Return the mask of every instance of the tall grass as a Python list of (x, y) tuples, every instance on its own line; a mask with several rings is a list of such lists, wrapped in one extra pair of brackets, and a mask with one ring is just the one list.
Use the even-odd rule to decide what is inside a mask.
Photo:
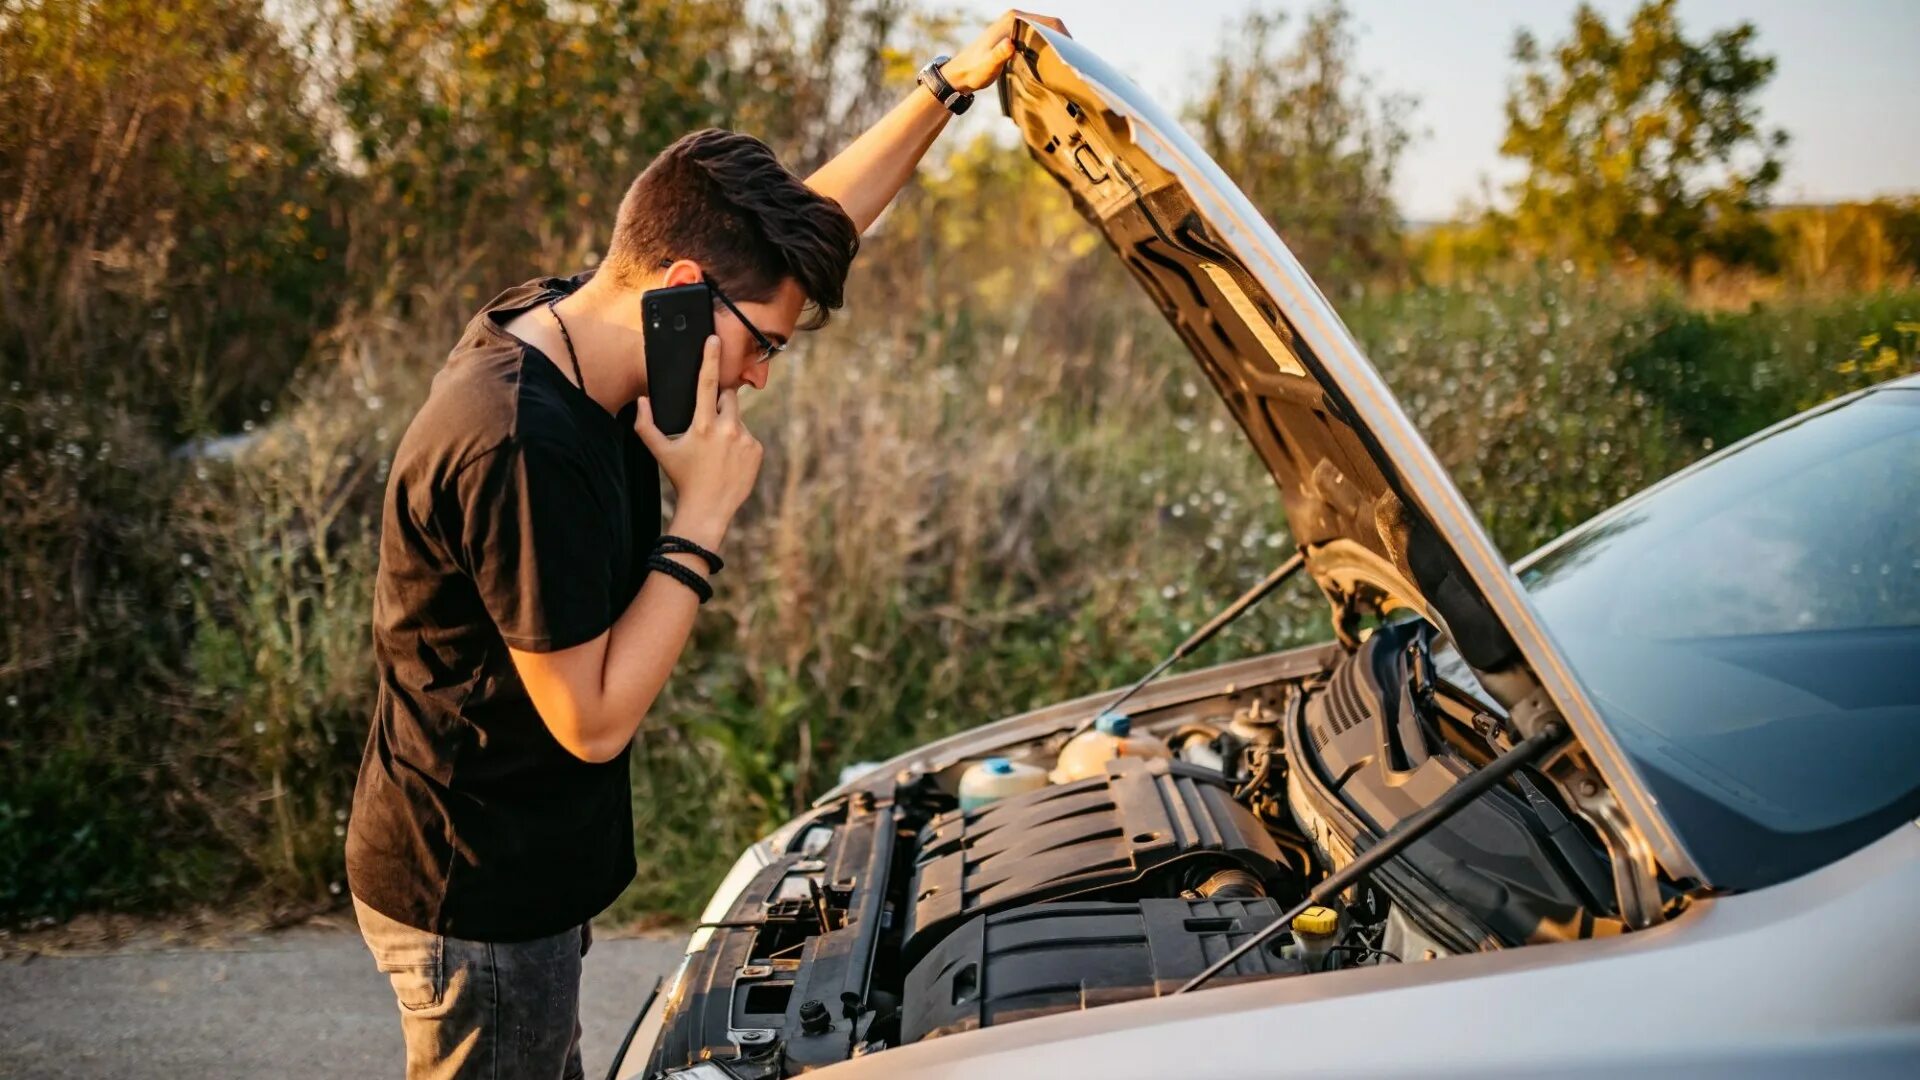
[[(839, 766), (1044, 702), (1119, 682), (1153, 659), (1282, 556), (1287, 539), (1272, 485), (1179, 343), (1102, 250), (1037, 267), (1032, 291), (948, 296), (891, 269), (919, 258), (906, 228), (874, 246), (849, 317), (784, 357), (772, 390), (749, 400), (747, 420), (768, 444), (767, 467), (732, 539), (722, 591), (639, 741), (633, 764), (641, 872), (619, 911), (689, 911), (741, 845), (831, 784)], [(0, 474), (8, 525), (0, 570), (10, 609), (0, 812), (0, 876), (12, 914), (182, 903), (239, 891), (277, 902), (328, 901), (341, 887), (340, 838), (373, 691), (367, 631), (377, 512), (388, 456), (470, 301), (451, 288), (409, 296), (409, 319), (352, 311), (321, 342), (289, 405), (237, 454), (179, 459), (100, 418), (16, 391), (0, 412), (0, 440), (23, 440)], [(1514, 557), (1727, 438), (1698, 435), (1701, 422), (1753, 427), (1867, 380), (1914, 368), (1919, 295), (1895, 293), (1708, 315), (1590, 281), (1549, 275), (1525, 283), (1405, 291), (1349, 304), (1346, 316), (1503, 548)], [(1211, 648), (1210, 660), (1278, 648), (1325, 633), (1323, 604), (1306, 587), (1270, 603)], [(35, 641), (38, 604), (85, 612), (84, 632)], [(1736, 421), (1700, 405), (1717, 393), (1745, 408)], [(111, 581), (69, 572), (69, 565), (111, 565)]]
[[(352, 7), (328, 33), (286, 34), (257, 0), (35, 0), (1, 32), (0, 133), (0, 920), (233, 899), (293, 907), (339, 901), (344, 823), (374, 690), (368, 631), (380, 504), (392, 451), (458, 329), (492, 290), (590, 261), (595, 229), (646, 151), (704, 122), (766, 132), (794, 162), (816, 162), (874, 109), (903, 4), (865, 0), (816, 8), (725, 0), (511, 4), (445, 38), (441, 3)], [(1284, 555), (1288, 539), (1271, 483), (1179, 343), (1052, 184), (1020, 154), (981, 139), (911, 189), (862, 256), (846, 318), (788, 354), (747, 417), (769, 447), (763, 479), (734, 531), (721, 590), (633, 755), (640, 874), (620, 911), (689, 911), (743, 843), (827, 787), (842, 764), (1132, 676)], [(1707, 313), (1663, 281), (1590, 280), (1512, 264), (1397, 293), (1341, 289), (1343, 312), (1507, 553), (1516, 555), (1711, 448), (1823, 397), (1915, 367), (1920, 294), (1904, 287), (1853, 296), (1830, 288), (1832, 255), (1818, 296), (1779, 292)], [(1326, 633), (1325, 605), (1305, 587), (1270, 601), (1211, 647), (1210, 660), (1274, 649)], [(1906, 216), (1879, 221), (1887, 282), (1898, 286)]]

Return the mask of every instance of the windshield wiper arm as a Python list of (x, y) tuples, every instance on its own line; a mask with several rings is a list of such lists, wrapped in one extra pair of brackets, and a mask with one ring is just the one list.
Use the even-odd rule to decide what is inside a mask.
[(1297, 551), (1262, 580), (1207, 622), (1105, 707), (1079, 723), (1073, 731), (1077, 734), (1093, 726), (1099, 716), (1110, 714), (1179, 661), (1190, 655), (1235, 620), (1275, 590), (1304, 565), (1304, 552)]

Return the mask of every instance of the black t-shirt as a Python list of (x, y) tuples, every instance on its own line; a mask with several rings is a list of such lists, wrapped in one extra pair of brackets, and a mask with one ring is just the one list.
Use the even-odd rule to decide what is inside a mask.
[(610, 628), (638, 591), (660, 526), (658, 466), (632, 429), (632, 409), (612, 416), (563, 375), (550, 358), (501, 329), (514, 316), (584, 283), (585, 276), (532, 281), (498, 295), (470, 322), (396, 450), (385, 499), (372, 625), (379, 692), (354, 799), (346, 853), (350, 891), (375, 910), (420, 930), (501, 943), (549, 935), (583, 923), (610, 903), (635, 874), (627, 755), (599, 765), (574, 758), (550, 735), (519, 678), (506, 647), (544, 653), (588, 642)]

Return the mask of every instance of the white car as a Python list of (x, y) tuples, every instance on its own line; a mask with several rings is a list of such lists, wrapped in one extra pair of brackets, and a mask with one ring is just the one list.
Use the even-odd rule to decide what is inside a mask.
[(1729, 1074), (1920, 1075), (1920, 379), (1903, 380), (1814, 410), (1694, 466), (1509, 567), (1319, 290), (1232, 182), (1140, 89), (1073, 40), (1023, 24), (1001, 101), (1038, 162), (1060, 181), (1179, 333), (1276, 481), (1298, 551), (1261, 589), (1302, 568), (1332, 603), (1337, 641), (1140, 684), (1116, 714), (1113, 692), (1053, 706), (921, 747), (840, 788), (741, 856), (709, 905), (681, 967), (650, 1006), (626, 1076), (754, 1080), (820, 1070), (825, 1077), (1169, 1077), (1616, 1074), (1633, 1068)]

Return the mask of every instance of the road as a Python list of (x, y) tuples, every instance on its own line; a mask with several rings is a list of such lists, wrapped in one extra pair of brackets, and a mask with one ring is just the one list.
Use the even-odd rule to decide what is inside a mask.
[[(130, 948), (90, 955), (37, 956), (0, 960), (0, 1077), (13, 1078), (254, 1078), (368, 1078), (401, 1076), (404, 1060), (397, 1008), (385, 977), (376, 972), (356, 932), (350, 929), (302, 929), (238, 935), (219, 947)], [(667, 936), (613, 938), (598, 935), (585, 960), (582, 997), (583, 1053), (588, 1077), (600, 1077), (653, 980), (676, 966), (684, 939)]]

